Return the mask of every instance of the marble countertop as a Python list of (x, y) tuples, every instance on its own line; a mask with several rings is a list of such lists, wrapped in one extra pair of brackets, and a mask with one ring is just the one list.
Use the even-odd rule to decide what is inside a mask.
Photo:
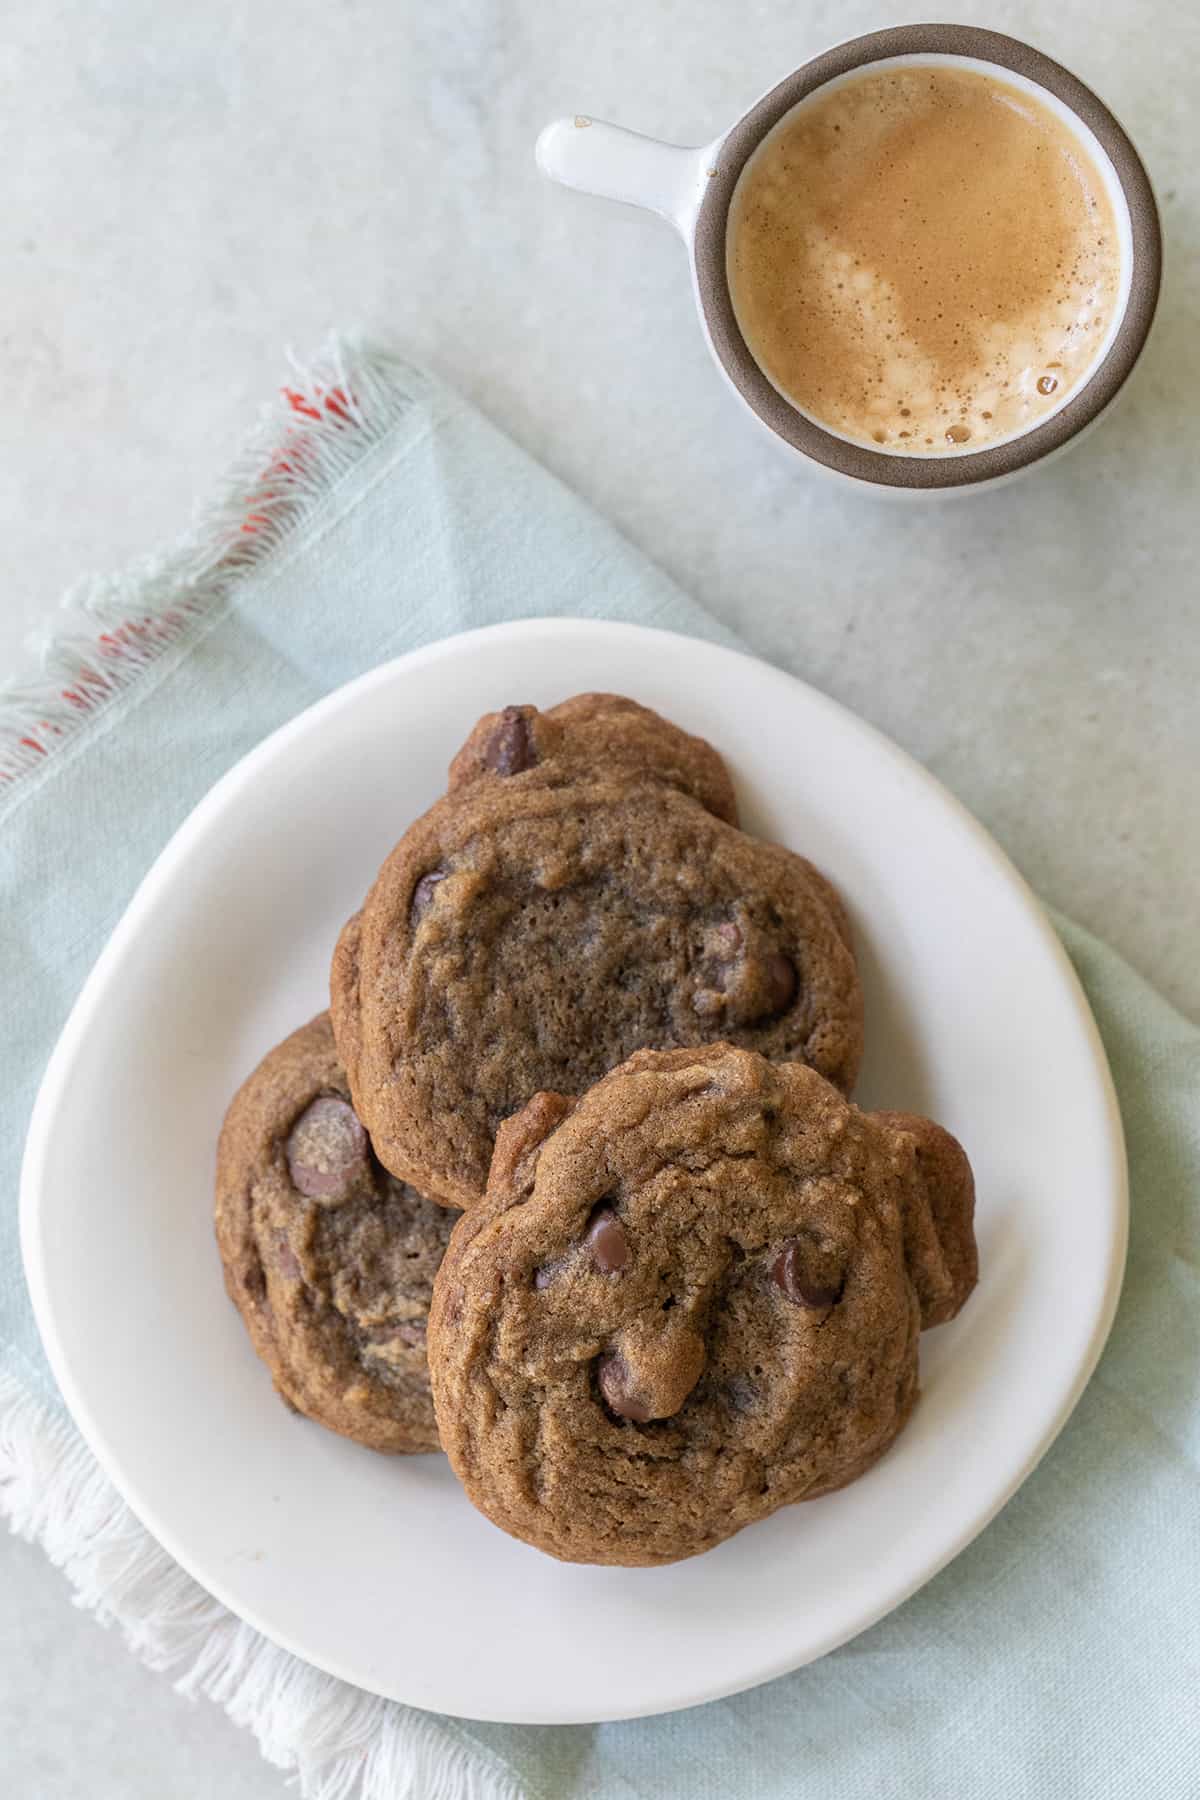
[[(430, 361), (730, 624), (749, 630), (761, 649), (884, 728), (934, 770), (986, 823), (1045, 897), (1104, 935), (1183, 1008), (1200, 1013), (1195, 897), (1200, 891), (1200, 482), (1200, 183), (1194, 91), (1200, 72), (1200, 12), (1159, 0), (1131, 10), (1108, 0), (1011, 0), (1001, 13), (961, 0), (956, 16), (1030, 38), (1096, 87), (1135, 135), (1157, 184), (1167, 233), (1168, 271), (1156, 332), (1116, 416), (1052, 470), (1006, 490), (917, 511), (844, 493), (791, 471), (739, 416), (710, 367), (691, 311), (682, 248), (665, 225), (542, 185), (530, 149), (546, 118), (580, 109), (686, 143), (708, 140), (775, 78), (826, 44), (911, 15), (891, 0), (818, 0), (802, 14), (763, 0), (647, 0), (627, 10), (582, 0), (565, 13), (545, 0), (348, 0), (196, 7), (183, 0), (46, 0), (6, 20), (0, 54), (0, 154), (3, 158), (0, 507), (8, 573), (0, 615), (0, 676), (25, 665), (24, 641), (78, 574), (113, 568), (178, 533), (230, 458), (261, 399), (280, 380), (284, 346), (304, 355), (335, 324), (390, 337)], [(284, 1781), (212, 1707), (194, 1711), (77, 1613), (40, 1553), (0, 1540), (0, 1736), (12, 1800), (282, 1794)]]

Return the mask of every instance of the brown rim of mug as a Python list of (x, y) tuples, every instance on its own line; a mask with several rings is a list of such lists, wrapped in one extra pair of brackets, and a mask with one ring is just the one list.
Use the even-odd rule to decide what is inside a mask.
[[(1158, 300), (1162, 255), (1159, 216), (1149, 178), (1135, 148), (1111, 112), (1090, 89), (1051, 58), (1006, 35), (966, 26), (918, 24), (884, 30), (851, 40), (813, 59), (784, 79), (735, 126), (721, 144), (695, 227), (695, 261), (699, 303), (715, 354), (749, 408), (785, 442), (830, 470), (873, 485), (904, 489), (945, 489), (980, 483), (1024, 469), (1060, 448), (1096, 418), (1115, 396), (1130, 373), (1148, 336)], [(1110, 160), (1128, 207), (1132, 231), (1131, 289), (1123, 318), (1108, 352), (1082, 388), (1056, 415), (1014, 439), (973, 453), (923, 458), (878, 452), (840, 438), (800, 413), (768, 380), (746, 346), (734, 314), (726, 270), (726, 222), (734, 191), (745, 165), (762, 140), (799, 101), (830, 80), (883, 59), (915, 54), (964, 56), (1017, 73), (1054, 95), (1090, 129)]]

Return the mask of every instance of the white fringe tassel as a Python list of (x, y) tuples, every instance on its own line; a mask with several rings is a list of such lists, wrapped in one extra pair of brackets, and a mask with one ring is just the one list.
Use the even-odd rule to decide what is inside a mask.
[(61, 605), (75, 620), (43, 646), (38, 676), (0, 686), (0, 797), (6, 797), (15, 781), (38, 768), (163, 653), (188, 634), (223, 599), (233, 581), (277, 549), (318, 498), (397, 422), (412, 401), (415, 374), (402, 360), (382, 350), (333, 337), (310, 370), (293, 364), (295, 384), (270, 406), (216, 496), (181, 543), (114, 576), (92, 577), (67, 594)]
[(28, 1393), (13, 1375), (0, 1372), (0, 1508), (16, 1534), (39, 1543), (72, 1584), (77, 1604), (120, 1631), (131, 1650), (151, 1668), (174, 1675), (177, 1690), (190, 1698), (206, 1697), (221, 1705), (237, 1724), (252, 1729), (265, 1760), (295, 1774), (303, 1800), (522, 1800), (522, 1789), (483, 1752), (461, 1742), (436, 1718), (365, 1693), (298, 1660), (234, 1617), (175, 1564), (124, 1504), (73, 1427)]

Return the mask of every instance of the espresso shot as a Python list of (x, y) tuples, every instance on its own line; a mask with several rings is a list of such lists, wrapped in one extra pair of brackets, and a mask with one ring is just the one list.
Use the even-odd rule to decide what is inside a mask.
[(1027, 91), (962, 66), (891, 64), (819, 90), (785, 117), (750, 160), (733, 197), (726, 243), (729, 285), (739, 329), (756, 363), (787, 400), (823, 427), (879, 451), (922, 458), (969, 453), (1020, 435), (1056, 411), (1087, 381), (1109, 343), (1120, 310), (1122, 260), (1114, 212), (1102, 176), (1076, 133)]

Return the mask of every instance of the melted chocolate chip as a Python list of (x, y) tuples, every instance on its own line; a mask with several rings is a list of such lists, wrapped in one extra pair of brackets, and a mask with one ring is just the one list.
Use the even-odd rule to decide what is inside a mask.
[(410, 906), (410, 922), (415, 927), (425, 915), (433, 901), (435, 889), (445, 878), (446, 872), (437, 868), (421, 876), (414, 889)]
[(600, 1356), (597, 1366), (597, 1381), (602, 1398), (613, 1415), (638, 1424), (671, 1418), (679, 1413), (701, 1377), (705, 1362), (705, 1344), (701, 1336), (685, 1323), (678, 1323), (681, 1309), (673, 1309), (665, 1316), (640, 1316), (622, 1328), (615, 1342)]
[(367, 1135), (349, 1103), (339, 1096), (325, 1095), (314, 1100), (295, 1122), (286, 1144), (286, 1157), (292, 1185), (304, 1196), (336, 1204), (345, 1200), (370, 1173), (370, 1150)]
[(650, 1410), (632, 1391), (631, 1374), (623, 1358), (617, 1352), (608, 1352), (601, 1357), (597, 1369), (597, 1379), (601, 1394), (609, 1410), (618, 1417), (637, 1423), (646, 1423), (653, 1417)]
[(781, 1013), (791, 1004), (797, 990), (797, 977), (795, 967), (788, 957), (779, 951), (765, 957), (763, 968), (768, 1014), (773, 1015)]
[(610, 1207), (601, 1206), (593, 1212), (586, 1234), (586, 1240), (596, 1267), (602, 1274), (617, 1273), (626, 1267), (630, 1259), (628, 1240), (624, 1228)]
[(483, 761), (485, 768), (503, 777), (514, 775), (534, 766), (538, 760), (528, 719), (520, 708), (510, 706), (502, 710), (483, 751)]
[(772, 1262), (770, 1269), (771, 1277), (784, 1295), (792, 1304), (815, 1310), (823, 1310), (835, 1304), (840, 1297), (842, 1287), (829, 1285), (826, 1281), (815, 1278), (806, 1266), (805, 1250), (798, 1240), (793, 1239), (787, 1242)]
[(692, 998), (693, 1009), (704, 1019), (720, 1015), (726, 1024), (747, 1027), (784, 1013), (794, 1001), (798, 986), (797, 970), (789, 957), (773, 946), (770, 935), (759, 926), (726, 920), (706, 930), (698, 968), (699, 984)]

